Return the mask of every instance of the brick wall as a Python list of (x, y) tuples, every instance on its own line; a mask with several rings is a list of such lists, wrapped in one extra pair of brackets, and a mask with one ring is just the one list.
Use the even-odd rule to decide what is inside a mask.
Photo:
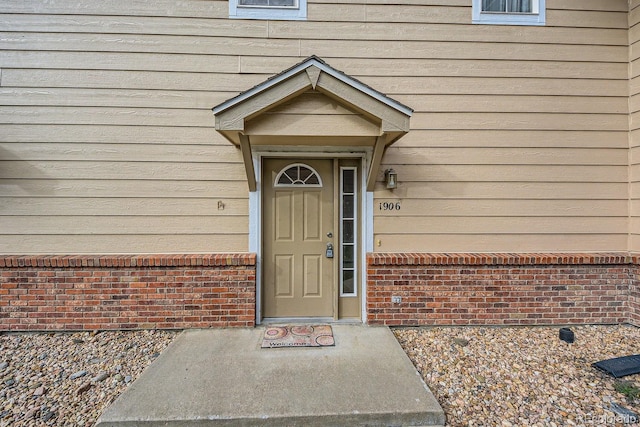
[(256, 295), (255, 290), (256, 258), (254, 254), (215, 254), (211, 255), (107, 256), (0, 256), (0, 330), (69, 330), (218, 327), (241, 326), (253, 326), (255, 322)]
[(635, 255), (632, 259), (632, 274), (633, 280), (630, 288), (628, 304), (629, 318), (629, 322), (637, 326), (640, 326), (640, 255)]
[[(638, 320), (638, 270), (631, 257), (625, 254), (487, 254), (469, 255), (447, 254), (393, 254), (373, 253), (368, 256), (367, 303), (368, 323), (390, 325), (514, 325), (623, 323), (631, 320), (629, 311), (630, 303), (635, 309), (635, 319)], [(403, 302), (395, 304), (390, 301), (392, 296), (401, 296)], [(631, 289), (635, 298), (633, 302), (629, 301)]]
[[(367, 322), (374, 325), (522, 325), (598, 323), (633, 323), (640, 326), (640, 257), (627, 254), (476, 254), (392, 254), (374, 253), (368, 255)], [(37, 330), (75, 330), (254, 326), (256, 302), (256, 254), (215, 254), (211, 255), (109, 256), (0, 256), (0, 331)], [(396, 304), (391, 302), (391, 296), (400, 296), (403, 302)]]

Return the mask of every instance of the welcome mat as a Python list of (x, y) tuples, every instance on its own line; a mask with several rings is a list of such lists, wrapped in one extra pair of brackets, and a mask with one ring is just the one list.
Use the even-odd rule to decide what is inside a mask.
[(289, 325), (287, 326), (270, 326), (266, 328), (261, 348), (301, 347), (312, 347), (335, 346), (331, 325)]

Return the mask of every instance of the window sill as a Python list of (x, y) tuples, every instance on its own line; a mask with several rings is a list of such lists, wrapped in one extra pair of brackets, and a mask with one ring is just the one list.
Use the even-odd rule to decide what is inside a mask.
[(545, 19), (544, 14), (526, 13), (482, 13), (471, 21), (475, 24), (498, 25), (518, 25), (541, 26), (545, 26)]
[(229, 1), (229, 18), (234, 19), (245, 19), (268, 20), (307, 20), (307, 14), (306, 3), (301, 1), (298, 8), (281, 8), (249, 7), (238, 7), (233, 1)]

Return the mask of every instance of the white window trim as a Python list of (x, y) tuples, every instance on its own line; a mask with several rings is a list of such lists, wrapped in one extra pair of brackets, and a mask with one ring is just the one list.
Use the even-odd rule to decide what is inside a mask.
[(482, 0), (472, 0), (473, 11), (472, 14), (472, 22), (475, 24), (511, 25), (534, 25), (543, 26), (546, 22), (546, 0), (533, 0), (538, 2), (533, 8), (535, 11), (537, 8), (537, 13), (502, 13), (482, 12)]
[(298, 7), (248, 6), (242, 6), (238, 5), (238, 0), (229, 0), (229, 17), (239, 19), (287, 20), (306, 20), (307, 16), (307, 0), (298, 0)]

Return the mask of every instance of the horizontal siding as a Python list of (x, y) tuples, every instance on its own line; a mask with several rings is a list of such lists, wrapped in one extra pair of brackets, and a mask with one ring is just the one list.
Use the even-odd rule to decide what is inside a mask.
[[(300, 22), (278, 21), (230, 20), (221, 17), (214, 19), (169, 17), (105, 16), (34, 14), (0, 14), (0, 28), (7, 32), (48, 33), (59, 33), (124, 34), (128, 35), (139, 34), (170, 35), (204, 37), (220, 37), (290, 39), (335, 39), (338, 33), (342, 39), (361, 40), (393, 40), (424, 41), (426, 32), (430, 41), (483, 42), (502, 42), (511, 36), (512, 28), (497, 26), (487, 30), (484, 26), (461, 25), (453, 33), (451, 25), (438, 23), (425, 23), (397, 22), (391, 27), (385, 22), (304, 21)], [(519, 41), (523, 43), (548, 44), (558, 44), (559, 39), (564, 44), (587, 45), (620, 45), (627, 41), (627, 28), (612, 29), (591, 27), (569, 28), (548, 26), (543, 33), (533, 28), (520, 28), (518, 32)], [(465, 8), (468, 14), (470, 20), (470, 8)]]
[(123, 204), (121, 199), (117, 197), (48, 197), (13, 197), (5, 204), (0, 207), (0, 214), (10, 216), (63, 216), (69, 214), (69, 206), (73, 206), (74, 215), (94, 215), (97, 209), (102, 217), (129, 216), (186, 217), (209, 217), (234, 216), (246, 219), (248, 204), (247, 199), (236, 199), (229, 197), (223, 200), (212, 197), (180, 197), (167, 195), (163, 197), (136, 197), (135, 203)]
[(135, 52), (179, 54), (203, 54), (232, 55), (242, 49), (244, 55), (305, 56), (315, 54), (329, 58), (339, 52), (341, 57), (368, 58), (435, 58), (496, 60), (547, 61), (552, 60), (622, 62), (621, 58), (627, 58), (627, 48), (623, 46), (564, 44), (555, 45), (534, 43), (507, 44), (496, 50), (495, 42), (475, 41), (473, 51), (469, 51), (464, 47), (471, 42), (459, 41), (431, 41), (299, 39), (281, 39), (177, 36), (171, 35), (136, 35), (125, 34), (114, 37), (109, 34), (0, 32), (0, 48), (7, 50), (29, 50), (30, 46), (37, 45), (40, 51), (68, 51)]
[[(489, 200), (480, 198), (475, 199), (450, 197), (446, 199), (438, 199), (432, 198), (427, 206), (419, 198), (405, 198), (399, 199), (401, 208), (400, 212), (396, 211), (385, 211), (380, 204), (386, 201), (381, 200), (375, 207), (378, 217), (407, 218), (408, 222), (413, 224), (411, 218), (434, 217), (469, 217), (474, 218), (480, 215), (493, 218), (499, 217), (503, 218), (505, 211), (513, 217), (533, 218), (542, 217), (611, 217), (626, 218), (626, 200), (570, 199), (551, 200), (545, 199), (501, 199), (493, 198)], [(397, 199), (388, 199), (392, 201)]]
[(506, 148), (472, 147), (459, 148), (455, 147), (437, 148), (424, 147), (416, 148), (392, 147), (387, 150), (384, 161), (409, 165), (480, 165), (484, 164), (499, 165), (538, 165), (542, 164), (552, 166), (560, 165), (565, 166), (583, 166), (587, 165), (600, 166), (605, 162), (610, 165), (627, 167), (628, 153), (626, 149), (600, 149), (570, 148), (562, 149), (553, 147), (539, 148), (513, 147)]
[(630, 111), (630, 151), (629, 155), (630, 171), (629, 175), (630, 185), (630, 205), (629, 246), (630, 250), (635, 252), (640, 251), (640, 225), (638, 221), (640, 217), (640, 124), (638, 121), (640, 117), (640, 24), (640, 3), (635, 0), (630, 2), (629, 24), (630, 64), (630, 101), (629, 105)]
[(99, 215), (68, 215), (57, 215), (36, 216), (17, 216), (12, 219), (12, 228), (3, 232), (6, 235), (39, 235), (52, 235), (59, 234), (62, 229), (68, 235), (108, 235), (117, 230), (119, 234), (156, 235), (160, 229), (162, 234), (175, 235), (199, 235), (214, 234), (216, 229), (225, 230), (225, 234), (237, 234), (244, 235), (248, 226), (247, 216), (197, 216), (189, 215), (171, 216), (167, 215), (161, 216), (139, 216), (119, 215), (115, 216)]
[(428, 229), (432, 234), (466, 235), (477, 234), (534, 235), (553, 234), (614, 234), (618, 233), (625, 234), (627, 223), (627, 217), (613, 217), (605, 221), (603, 217), (515, 217), (511, 216), (485, 217), (459, 217), (455, 216), (437, 217), (412, 217), (396, 216), (394, 217), (378, 217), (374, 222), (374, 226), (386, 230), (390, 234), (397, 234), (415, 235), (415, 229), (422, 230)]
[[(485, 164), (467, 165), (449, 165), (445, 166), (433, 165), (413, 165), (383, 164), (383, 168), (390, 165), (395, 168), (398, 174), (398, 179), (403, 182), (412, 181), (420, 182), (424, 180), (431, 182), (443, 181), (480, 182), (566, 182), (583, 183), (587, 185), (591, 183), (627, 183), (628, 166), (614, 166), (536, 165), (518, 165), (514, 164), (504, 165)], [(382, 171), (379, 176), (382, 178)]]
[[(3, 12), (8, 13), (50, 13), (55, 14), (120, 16), (125, 9), (128, 16), (163, 17), (220, 18), (226, 15), (228, 8), (226, 1), (194, 0), (185, 0), (178, 2), (167, 0), (156, 0), (152, 9), (145, 0), (130, 0), (125, 3), (121, 0), (106, 0), (99, 2), (88, 0), (68, 0), (47, 4), (45, 8), (39, 0), (24, 0), (3, 5)], [(410, 1), (397, 1), (390, 5), (379, 2), (310, 1), (308, 6), (309, 10), (308, 20), (333, 21), (379, 20), (383, 22), (404, 22), (408, 21), (427, 22), (436, 22), (441, 21), (453, 24), (468, 24), (470, 17), (470, 3), (433, 1), (420, 2)], [(547, 19), (555, 18), (557, 22), (549, 22), (553, 26), (587, 27), (598, 26), (609, 28), (627, 28), (626, 10), (621, 8), (627, 1), (619, 0), (603, 0), (581, 4), (573, 0), (549, 1), (547, 14), (551, 16)], [(399, 11), (394, 5), (402, 5)]]
[[(584, 131), (540, 131), (522, 130), (518, 131), (508, 130), (413, 130), (393, 146), (404, 147), (535, 147), (582, 148), (627, 148), (629, 132)], [(114, 143), (128, 143), (133, 128), (136, 132), (135, 143), (205, 145), (211, 144), (223, 146), (229, 143), (210, 127), (191, 128), (162, 126), (155, 127), (73, 125), (31, 125), (27, 127), (20, 124), (3, 125), (3, 140), (10, 142), (40, 142), (63, 143), (67, 142)]]
[[(5, 7), (0, 11), (0, 26), (4, 31), (21, 32), (81, 33), (102, 34), (144, 34), (217, 37), (264, 37), (268, 35), (269, 27), (268, 21), (250, 20), (243, 21), (225, 19), (220, 16), (216, 18), (165, 16), (135, 16), (83, 15), (73, 14), (74, 8), (66, 8), (66, 13), (56, 14), (55, 5), (48, 5), (53, 7), (42, 8), (25, 13), (13, 13)], [(148, 11), (154, 11), (148, 7)]]
[(26, 0), (18, 2), (10, 2), (2, 7), (3, 11), (7, 13), (45, 13), (68, 15), (113, 15), (120, 16), (124, 10), (128, 16), (165, 16), (188, 17), (220, 17), (228, 12), (227, 4), (223, 1), (195, 0), (185, 0), (178, 2), (171, 0), (155, 0), (152, 8), (146, 0), (106, 0), (98, 2), (90, 0), (66, 0), (53, 2), (45, 4), (38, 0)]
[(7, 179), (18, 177), (22, 179), (40, 179), (45, 178), (53, 180), (74, 179), (134, 180), (143, 180), (147, 179), (160, 180), (207, 180), (212, 182), (230, 180), (241, 180), (246, 178), (242, 164), (216, 163), (203, 159), (199, 162), (187, 162), (181, 163), (172, 161), (158, 162), (149, 162), (138, 159), (134, 159), (127, 161), (44, 161), (0, 160), (0, 178)]
[(61, 124), (80, 125), (84, 124), (138, 126), (161, 126), (167, 123), (171, 123), (175, 126), (182, 127), (195, 127), (207, 124), (213, 125), (213, 118), (210, 110), (187, 109), (153, 109), (149, 108), (139, 109), (92, 107), (62, 107), (58, 106), (52, 107), (47, 106), (41, 107), (2, 107), (0, 109), (0, 124)]
[[(279, 38), (312, 39), (330, 39), (335, 38), (335, 34), (341, 34), (345, 39), (360, 40), (397, 40), (420, 41), (425, 39), (425, 33), (429, 33), (429, 40), (436, 41), (489, 42), (503, 42), (510, 36), (512, 31), (507, 27), (496, 26), (496, 29), (488, 30), (482, 26), (464, 25), (457, 27), (455, 32), (451, 31), (452, 25), (428, 23), (394, 23), (393, 27), (383, 23), (364, 22), (360, 23), (335, 22), (300, 22), (288, 23), (280, 21), (276, 21), (269, 24), (269, 36)], [(573, 44), (618, 45), (627, 39), (626, 29), (576, 28), (549, 27), (542, 33), (533, 29), (524, 27), (518, 31), (519, 40), (524, 43), (549, 44), (557, 44), (560, 39), (563, 44)], [(598, 37), (598, 40), (589, 40), (581, 37)]]
[[(398, 212), (375, 211), (374, 230), (378, 251), (621, 251), (640, 238), (628, 237), (628, 173), (632, 174), (631, 194), (640, 193), (639, 166), (628, 168), (629, 108), (634, 114), (640, 98), (629, 101), (628, 58), (639, 54), (628, 38), (637, 33), (638, 8), (627, 14), (627, 0), (547, 0), (547, 26), (527, 27), (471, 25), (471, 0), (328, 0), (310, 1), (308, 22), (229, 20), (227, 1), (63, 0), (52, 2), (25, 0), (2, 4), (0, 15), (0, 252), (96, 253), (105, 252), (209, 252), (248, 250), (248, 193), (241, 153), (215, 132), (212, 107), (312, 54), (414, 109), (410, 133), (385, 152), (378, 181), (387, 166), (397, 170), (401, 186), (392, 193), (377, 182), (373, 202), (398, 201), (403, 208)], [(632, 95), (640, 92), (636, 79), (631, 82)], [(636, 212), (640, 195), (630, 203)]]
[(244, 75), (238, 76), (226, 74), (192, 73), (133, 71), (88, 70), (22, 69), (3, 68), (2, 83), (4, 87), (40, 88), (57, 87), (102, 89), (100, 88), (117, 89), (134, 89), (212, 91), (226, 92), (228, 97), (232, 97), (239, 92), (262, 81), (265, 76), (251, 75)]
[[(214, 73), (275, 74), (299, 61), (299, 57), (268, 57), (246, 56), (239, 58), (229, 56), (202, 54), (182, 54), (178, 53), (170, 55), (142, 52), (63, 52), (55, 51), (27, 52), (20, 50), (0, 50), (0, 59), (4, 67), (22, 69), (37, 68), (45, 64), (52, 69), (77, 69), (94, 70)], [(412, 58), (379, 59), (359, 58), (332, 58), (326, 58), (335, 68), (353, 70), (360, 78), (368, 76), (378, 76), (382, 73), (387, 76), (402, 76), (441, 77), (451, 75), (462, 77), (505, 77), (570, 78), (598, 79), (605, 75), (612, 80), (627, 80), (628, 63), (607, 63), (553, 60), (527, 60), (528, 67), (523, 67), (520, 60), (500, 60), (500, 68), (496, 70), (496, 61), (488, 59), (483, 60), (426, 58), (422, 59)]]
[[(407, 57), (393, 58), (357, 58), (325, 57), (332, 65), (341, 70), (347, 70), (351, 75), (361, 78), (368, 76), (429, 77), (444, 77), (448, 76), (465, 77), (485, 77), (502, 78), (523, 77), (546, 78), (572, 78), (599, 79), (605, 75), (612, 80), (626, 80), (628, 71), (628, 63), (608, 63), (554, 60), (527, 60), (527, 67), (523, 67), (522, 60), (499, 60), (499, 68), (496, 67), (496, 60), (488, 58), (472, 59), (456, 58), (446, 59), (434, 57), (418, 58)], [(276, 58), (251, 56), (240, 57), (240, 68), (242, 73), (276, 73), (296, 62), (296, 58), (280, 57)]]
[(226, 100), (225, 94), (219, 93), (202, 93), (190, 91), (145, 90), (137, 89), (128, 90), (118, 89), (102, 89), (54, 88), (0, 88), (0, 105), (7, 106), (55, 106), (82, 107), (129, 107), (162, 109), (163, 108), (175, 109), (204, 110), (208, 111), (208, 119), (213, 121), (214, 117), (210, 109), (212, 105), (216, 105)]
[[(264, 80), (265, 76), (243, 74), (239, 76), (225, 74), (133, 71), (88, 70), (24, 69), (5, 68), (2, 75), (2, 83), (4, 87), (41, 88), (136, 89), (198, 91), (216, 91), (227, 92), (229, 97)], [(624, 80), (592, 79), (554, 79), (473, 77), (402, 77), (363, 77), (362, 81), (388, 94), (395, 95), (413, 95), (417, 89), (424, 95), (452, 94), (459, 95), (518, 95), (627, 97), (629, 83)]]
[(613, 46), (581, 45), (560, 45), (530, 44), (522, 43), (502, 46), (498, 50), (493, 42), (474, 42), (473, 51), (469, 52), (463, 46), (467, 43), (456, 42), (388, 41), (352, 40), (301, 40), (301, 55), (306, 55), (316, 51), (316, 55), (325, 56), (335, 54), (337, 48), (343, 55), (372, 58), (385, 57), (412, 58), (418, 57), (464, 59), (468, 58), (502, 60), (553, 60), (582, 61), (597, 60), (618, 62), (622, 53), (626, 59), (627, 49), (623, 47)]
[(526, 248), (535, 247), (537, 252), (570, 252), (579, 246), (583, 252), (597, 252), (603, 248), (612, 248), (625, 247), (627, 243), (627, 234), (623, 232), (617, 235), (607, 234), (596, 234), (589, 232), (585, 234), (542, 234), (534, 235), (522, 233), (509, 235), (488, 233), (484, 234), (469, 234), (465, 235), (455, 234), (439, 234), (417, 235), (393, 234), (383, 233), (374, 235), (375, 251), (394, 252), (425, 252), (425, 247), (436, 248), (436, 252), (457, 252), (462, 246), (469, 252), (521, 252)]
[(126, 144), (131, 142), (132, 133), (135, 132), (135, 143), (162, 144), (175, 144), (204, 145), (213, 144), (224, 145), (228, 144), (210, 125), (196, 128), (188, 128), (177, 126), (173, 123), (166, 123), (162, 126), (144, 127), (137, 126), (73, 125), (52, 125), (48, 124), (24, 126), (23, 124), (11, 124), (2, 126), (3, 131), (1, 137), (3, 141), (10, 142), (74, 143), (103, 143)]
[[(374, 194), (376, 201), (403, 201), (407, 199), (416, 199), (418, 203), (423, 203), (425, 211), (432, 201), (455, 199), (468, 200), (471, 207), (478, 199), (490, 200), (513, 200), (515, 205), (522, 200), (531, 199), (538, 200), (539, 204), (550, 203), (559, 200), (566, 200), (570, 203), (580, 200), (588, 199), (595, 200), (614, 200), (623, 201), (626, 205), (626, 199), (621, 199), (620, 194), (626, 194), (627, 182), (592, 182), (587, 185), (582, 182), (563, 182), (489, 181), (482, 182), (474, 181), (450, 180), (446, 181), (410, 182), (402, 181), (402, 186), (390, 193), (381, 182), (377, 184)], [(640, 196), (640, 186), (638, 186), (638, 196)]]
[[(79, 195), (93, 199), (99, 204), (98, 198), (133, 199), (124, 201), (127, 207), (133, 202), (141, 204), (140, 199), (151, 197), (163, 197), (181, 200), (187, 200), (191, 198), (213, 198), (227, 204), (226, 200), (238, 198), (246, 199), (247, 184), (245, 179), (237, 181), (221, 181), (215, 182), (200, 180), (184, 180), (146, 179), (109, 180), (105, 179), (64, 179), (52, 180), (45, 176), (39, 178), (3, 179), (2, 196), (8, 200), (7, 205), (12, 201), (8, 198), (19, 197), (36, 197), (75, 198)], [(74, 205), (68, 205), (69, 209), (75, 210)], [(96, 209), (94, 213), (103, 212)]]
[(32, 234), (12, 235), (0, 234), (0, 249), (1, 253), (19, 254), (34, 253), (59, 254), (136, 254), (153, 252), (162, 253), (183, 253), (240, 252), (246, 251), (248, 240), (246, 234), (228, 234), (223, 231), (217, 231), (211, 234), (195, 235), (169, 235), (160, 230), (155, 235), (149, 234), (142, 235), (117, 233), (117, 230), (112, 230), (112, 234), (100, 235), (93, 234), (77, 235), (61, 234), (39, 235)]
[(577, 130), (573, 131), (527, 130), (497, 130), (493, 129), (477, 130), (425, 130), (411, 131), (396, 144), (400, 147), (510, 147), (550, 147), (565, 148), (569, 147), (610, 148), (626, 148), (628, 144), (628, 132), (585, 131)]
[[(600, 96), (561, 96), (549, 97), (534, 95), (446, 95), (396, 95), (395, 99), (424, 113), (547, 113), (570, 114), (616, 114), (626, 118), (627, 113), (626, 97)], [(138, 108), (206, 110), (209, 114), (208, 118), (214, 120), (209, 107), (225, 100), (220, 94), (203, 94), (186, 91), (56, 88), (55, 88), (0, 88), (0, 106), (32, 106), (105, 107), (134, 107)], [(630, 104), (632, 108), (640, 103), (640, 96), (633, 97)]]
[(476, 129), (481, 130), (485, 129), (498, 130), (548, 130), (561, 131), (565, 130), (628, 131), (628, 117), (624, 115), (599, 115), (595, 114), (581, 115), (576, 114), (516, 113), (509, 112), (497, 113), (487, 113), (467, 112), (465, 113), (416, 113), (412, 118), (412, 125), (417, 129), (454, 129), (459, 130)]
[(58, 33), (33, 33), (1, 32), (0, 37), (0, 45), (3, 49), (12, 50), (27, 50), (36, 43), (39, 50), (55, 50), (88, 51), (95, 50), (107, 52), (145, 52), (205, 54), (210, 53), (232, 55), (242, 49), (246, 54), (299, 55), (299, 42), (295, 40), (255, 38), (207, 37), (196, 38), (188, 36), (138, 35), (121, 34), (117, 38), (110, 34)]
[(86, 141), (86, 143), (49, 143), (45, 144), (31, 143), (0, 143), (0, 152), (10, 152), (16, 160), (25, 161), (97, 161), (101, 162), (110, 161), (122, 161), (122, 159), (139, 159), (145, 163), (156, 162), (196, 163), (205, 160), (228, 163), (241, 163), (239, 150), (230, 144), (221, 146), (207, 145), (171, 145), (167, 144), (154, 146), (152, 152), (149, 148), (148, 144), (132, 142), (127, 144), (97, 144)]

